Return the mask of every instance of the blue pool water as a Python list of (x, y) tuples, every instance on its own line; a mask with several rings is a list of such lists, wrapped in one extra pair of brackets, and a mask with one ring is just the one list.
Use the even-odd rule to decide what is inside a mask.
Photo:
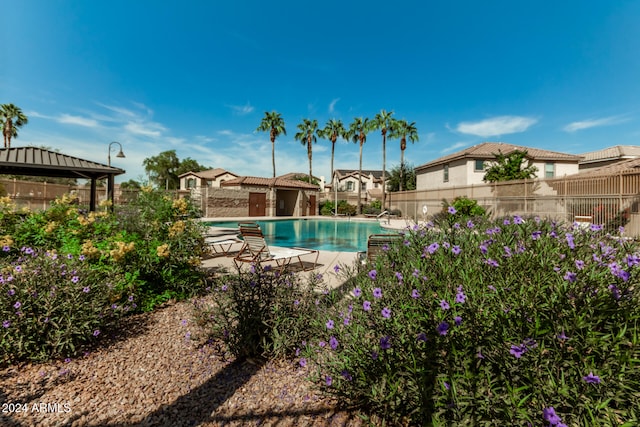
[[(319, 219), (294, 219), (290, 220), (255, 221), (260, 225), (268, 245), (293, 247), (292, 246), (331, 251), (349, 252), (366, 251), (368, 237), (370, 234), (383, 233), (384, 231), (376, 221), (366, 221)], [(237, 228), (238, 222), (207, 222), (206, 225), (213, 226)]]

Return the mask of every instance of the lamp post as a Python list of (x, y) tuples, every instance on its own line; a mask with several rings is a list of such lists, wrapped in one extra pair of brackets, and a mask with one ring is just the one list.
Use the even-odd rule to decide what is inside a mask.
[[(110, 173), (108, 176), (108, 193), (107, 197), (111, 202), (111, 210), (115, 209), (114, 208), (114, 175)], [(118, 141), (114, 141), (109, 144), (108, 151), (108, 166), (111, 167), (111, 157), (112, 145), (117, 144), (120, 148), (120, 149), (116, 157), (121, 158), (125, 158), (123, 151), (122, 146)]]

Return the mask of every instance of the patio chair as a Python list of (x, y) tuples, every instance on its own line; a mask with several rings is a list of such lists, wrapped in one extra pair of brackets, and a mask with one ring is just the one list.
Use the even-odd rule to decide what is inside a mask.
[(225, 238), (205, 237), (204, 243), (209, 250), (212, 256), (228, 256), (230, 253), (233, 246), (237, 244), (241, 244), (244, 242), (242, 240), (235, 238)]
[(367, 251), (357, 253), (361, 264), (365, 264), (368, 262), (374, 262), (377, 257), (389, 247), (397, 242), (402, 241), (403, 237), (401, 234), (396, 233), (392, 234), (373, 234), (368, 237), (367, 246)]
[(306, 255), (315, 256), (310, 268), (312, 269), (316, 267), (319, 254), (319, 250), (295, 247), (287, 247), (269, 246), (265, 240), (264, 236), (260, 227), (257, 223), (239, 223), (239, 227), (240, 235), (244, 241), (244, 245), (239, 252), (234, 258), (234, 262), (238, 271), (243, 263), (261, 264), (266, 263), (275, 263), (277, 268), (282, 271), (292, 265), (298, 265), (302, 271), (309, 269), (309, 268), (301, 258)]

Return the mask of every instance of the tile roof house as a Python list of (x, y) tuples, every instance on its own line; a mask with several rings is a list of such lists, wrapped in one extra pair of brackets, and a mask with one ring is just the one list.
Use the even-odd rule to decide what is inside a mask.
[(495, 157), (495, 153), (500, 152), (507, 155), (515, 150), (526, 151), (531, 164), (538, 168), (537, 178), (553, 178), (578, 173), (581, 156), (499, 142), (485, 142), (439, 158), (415, 168), (416, 176), (416, 189), (420, 190), (482, 184), (486, 168)]
[(198, 172), (187, 172), (179, 176), (180, 182), (180, 190), (200, 189), (204, 187), (220, 187), (221, 183), (239, 177), (235, 173), (227, 171), (221, 168), (216, 168)]
[(579, 163), (580, 171), (585, 170), (598, 168), (631, 159), (640, 158), (640, 146), (626, 145), (618, 145), (616, 146), (608, 147), (604, 149), (580, 154), (583, 158)]
[[(362, 192), (368, 194), (367, 199), (374, 198), (380, 199), (382, 195), (382, 170), (362, 170), (361, 178)], [(337, 169), (334, 171), (335, 177), (335, 185), (337, 185), (337, 191), (357, 194), (358, 190), (358, 178), (359, 170), (354, 170)], [(384, 174), (388, 177), (389, 173)]]
[(236, 197), (240, 197), (241, 193), (247, 195), (247, 212), (243, 215), (254, 216), (298, 216), (317, 215), (317, 199), (319, 186), (298, 180), (281, 177), (269, 178), (249, 176), (243, 176), (221, 183), (221, 190), (233, 190), (237, 191)]

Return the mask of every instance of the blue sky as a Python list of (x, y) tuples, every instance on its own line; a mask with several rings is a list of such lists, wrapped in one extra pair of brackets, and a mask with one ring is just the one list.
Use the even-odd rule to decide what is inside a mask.
[[(4, 45), (0, 73), (0, 103), (16, 103), (30, 118), (11, 146), (45, 145), (69, 154), (106, 164), (109, 141), (120, 141), (127, 158), (112, 158), (112, 164), (128, 171), (116, 180), (144, 179), (143, 159), (174, 148), (180, 158), (190, 157), (207, 166), (224, 168), (241, 175), (272, 176), (271, 147), (268, 134), (255, 131), (266, 111), (278, 110), (286, 121), (287, 135), (276, 140), (276, 174), (308, 171), (306, 148), (292, 138), (303, 118), (317, 119), (322, 126), (329, 118), (339, 118), (347, 125), (356, 117), (373, 117), (382, 109), (394, 111), (394, 117), (416, 122), (421, 141), (407, 147), (406, 160), (416, 166), (482, 141), (498, 141), (577, 154), (619, 144), (640, 145), (640, 1), (402, 1), (394, 2), (325, 0), (321, 2), (279, 1), (92, 1), (80, 0), (54, 1), (24, 0), (4, 8), (0, 35)], [(371, 133), (364, 147), (363, 169), (382, 169), (382, 144), (379, 132)], [(358, 145), (343, 140), (336, 145), (336, 168), (358, 169)], [(321, 139), (313, 147), (313, 175), (330, 175), (330, 142)], [(399, 140), (387, 141), (387, 167), (399, 164)]]

